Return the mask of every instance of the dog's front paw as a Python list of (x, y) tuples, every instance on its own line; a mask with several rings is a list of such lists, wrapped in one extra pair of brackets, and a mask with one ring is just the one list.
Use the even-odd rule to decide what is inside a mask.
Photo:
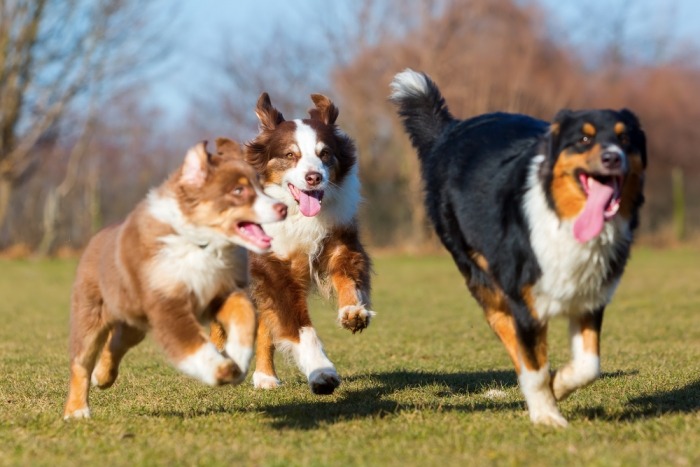
[(91, 382), (92, 386), (101, 389), (106, 389), (111, 387), (114, 383), (118, 375), (118, 368), (107, 368), (101, 364), (98, 363), (91, 376)]
[(565, 428), (569, 425), (566, 420), (556, 408), (552, 408), (554, 409), (530, 410), (530, 419), (534, 424), (558, 428)]
[(282, 385), (279, 379), (272, 375), (268, 375), (258, 371), (253, 372), (253, 382), (254, 388), (259, 389), (274, 389)]
[(336, 388), (340, 385), (340, 379), (334, 368), (322, 368), (314, 371), (309, 375), (309, 385), (312, 392), (318, 395), (325, 395), (332, 394)]
[(239, 384), (246, 375), (233, 360), (220, 354), (212, 343), (207, 342), (196, 351), (180, 361), (177, 365), (180, 370), (184, 373), (199, 380), (204, 383), (211, 386), (216, 386), (224, 384)]
[(81, 407), (83, 408), (71, 409), (67, 408), (64, 414), (64, 420), (68, 421), (69, 420), (85, 419), (89, 419), (91, 415), (90, 416), (90, 411), (88, 407)]
[(234, 361), (227, 359), (224, 362), (218, 365), (215, 371), (215, 380), (214, 385), (233, 384), (240, 384), (245, 377), (245, 375)]
[(249, 347), (241, 346), (232, 343), (228, 343), (225, 348), (226, 355), (234, 361), (239, 370), (239, 375), (237, 379), (232, 382), (232, 384), (239, 384), (245, 379), (253, 353), (253, 349)]
[(377, 314), (373, 311), (368, 310), (362, 305), (348, 305), (341, 308), (338, 313), (338, 322), (346, 329), (350, 330), (353, 334), (366, 328), (369, 324), (372, 317)]

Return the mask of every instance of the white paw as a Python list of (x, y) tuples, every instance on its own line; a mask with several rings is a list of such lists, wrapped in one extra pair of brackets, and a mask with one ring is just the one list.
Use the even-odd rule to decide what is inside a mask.
[(220, 354), (212, 343), (208, 342), (200, 347), (199, 349), (179, 362), (177, 366), (183, 373), (195, 378), (208, 385), (213, 386), (230, 383), (236, 384), (242, 380), (241, 375), (242, 374), (236, 363)]
[(334, 368), (321, 368), (313, 371), (309, 376), (309, 384), (311, 391), (315, 394), (323, 395), (332, 394), (336, 388), (340, 385), (340, 379)]
[(556, 427), (567, 427), (567, 422), (557, 408), (555, 399), (550, 386), (550, 380), (549, 365), (547, 364), (537, 370), (529, 370), (523, 367), (519, 376), (519, 383), (527, 404), (531, 421), (535, 424)]
[(598, 378), (600, 374), (600, 360), (598, 356), (584, 353), (581, 353), (571, 362), (555, 372), (553, 376), (552, 387), (553, 393), (556, 400), (562, 400), (577, 389), (584, 387), (590, 384)]
[(245, 379), (253, 354), (253, 349), (250, 347), (246, 347), (231, 343), (227, 343), (225, 347), (225, 352), (236, 364), (240, 370), (241, 375), (240, 380), (233, 383), (237, 384)]
[(64, 420), (79, 419), (89, 419), (90, 417), (90, 411), (88, 407), (86, 407), (81, 409), (75, 410), (71, 412), (64, 415)]
[(341, 325), (343, 327), (353, 332), (353, 334), (358, 331), (360, 332), (368, 326), (372, 317), (376, 315), (375, 311), (368, 310), (362, 305), (348, 305), (339, 309), (338, 316), (338, 321)]
[(98, 367), (97, 366), (91, 375), (91, 386), (95, 387), (99, 386), (99, 382), (96, 373), (98, 369)]
[(253, 382), (254, 388), (259, 389), (274, 389), (280, 386), (281, 384), (280, 380), (273, 376), (265, 374), (257, 371), (253, 373)]
[(564, 417), (560, 413), (555, 407), (553, 410), (545, 411), (539, 411), (537, 412), (530, 410), (530, 418), (533, 423), (539, 425), (547, 426), (557, 428), (564, 428), (568, 426), (568, 423)]
[(111, 372), (103, 369), (101, 365), (98, 365), (94, 370), (91, 375), (91, 384), (92, 386), (102, 390), (110, 388), (114, 383), (117, 377), (118, 373), (116, 369)]

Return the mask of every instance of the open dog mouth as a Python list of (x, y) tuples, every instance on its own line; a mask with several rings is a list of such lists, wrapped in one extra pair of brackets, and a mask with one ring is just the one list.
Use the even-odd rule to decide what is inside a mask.
[(574, 235), (579, 242), (584, 243), (599, 235), (603, 228), (605, 222), (613, 218), (619, 210), (622, 193), (622, 185), (624, 180), (622, 176), (610, 176), (580, 173), (578, 179), (587, 199), (584, 207), (574, 223)]
[(324, 194), (324, 190), (301, 190), (289, 182), (288, 188), (293, 197), (298, 204), (302, 214), (307, 217), (312, 217), (320, 213), (322, 201)]
[(236, 228), (237, 232), (241, 237), (262, 250), (266, 250), (271, 247), (272, 237), (267, 235), (259, 224), (252, 222), (244, 221), (236, 224)]

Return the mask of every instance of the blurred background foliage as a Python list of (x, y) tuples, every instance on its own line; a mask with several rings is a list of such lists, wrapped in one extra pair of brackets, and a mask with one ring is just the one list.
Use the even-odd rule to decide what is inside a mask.
[[(311, 104), (309, 94), (322, 91), (340, 106), (339, 126), (358, 142), (364, 201), (360, 213), (364, 239), (372, 247), (419, 251), (437, 245), (424, 215), (416, 158), (387, 99), (392, 76), (407, 67), (428, 72), (441, 88), (454, 115), (464, 118), (490, 111), (522, 112), (547, 120), (562, 108), (627, 107), (638, 113), (648, 137), (649, 167), (640, 235), (646, 241), (665, 245), (696, 238), (700, 223), (700, 64), (697, 42), (679, 40), (674, 32), (673, 2), (596, 1), (566, 7), (566, 21), (545, 1), (491, 0), (346, 0), (302, 3), (298, 18), (271, 25), (261, 41), (221, 30), (218, 44), (201, 44), (200, 88), (187, 94), (188, 110), (183, 118), (173, 119), (166, 106), (151, 99), (164, 76), (180, 72), (173, 37), (184, 33), (182, 3), (127, 0), (0, 0), (0, 248), (6, 256), (73, 254), (103, 225), (121, 220), (145, 193), (178, 165), (188, 147), (200, 140), (225, 135), (245, 143), (258, 129), (253, 107), (261, 91), (269, 92), (275, 105), (289, 118), (303, 117)], [(250, 18), (257, 28), (269, 27), (262, 18)]]

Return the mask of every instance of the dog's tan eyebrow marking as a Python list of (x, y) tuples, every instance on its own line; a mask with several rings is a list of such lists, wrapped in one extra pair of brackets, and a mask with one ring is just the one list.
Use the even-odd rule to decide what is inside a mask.
[(614, 130), (617, 135), (619, 135), (625, 132), (626, 130), (626, 125), (622, 122), (617, 122), (614, 127)]
[(238, 183), (242, 185), (246, 185), (246, 186), (250, 184), (249, 179), (245, 177), (241, 177), (238, 179)]
[(587, 136), (591, 137), (595, 136), (597, 131), (594, 125), (590, 123), (586, 122), (583, 126), (582, 128), (582, 132)]

